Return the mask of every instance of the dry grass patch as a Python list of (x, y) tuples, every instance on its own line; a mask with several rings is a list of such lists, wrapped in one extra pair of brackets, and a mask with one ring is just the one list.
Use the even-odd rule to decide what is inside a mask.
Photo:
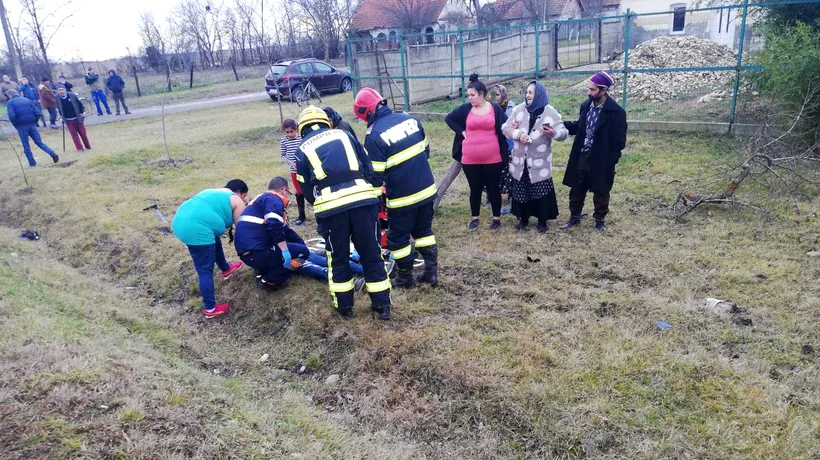
[[(127, 353), (135, 339), (160, 363), (189, 377), (164, 379), (159, 392), (140, 388), (142, 371), (122, 357), (120, 366), (81, 368), (91, 383), (67, 383), (84, 387), (126, 378), (122, 410), (138, 411), (111, 419), (146, 431), (159, 415), (191, 410), (200, 430), (233, 420), (226, 446), (247, 448), (250, 456), (265, 456), (250, 447), (261, 441), (266, 453), (301, 452), (330, 457), (525, 458), (809, 458), (820, 456), (818, 362), (818, 335), (820, 265), (804, 254), (820, 245), (817, 199), (800, 203), (800, 215), (783, 202), (780, 221), (766, 222), (754, 214), (714, 207), (677, 225), (669, 220), (677, 185), (737, 159), (736, 140), (711, 137), (633, 134), (618, 170), (608, 234), (595, 233), (590, 222), (570, 231), (516, 232), (509, 217), (497, 233), (487, 231), (488, 216), (478, 232), (468, 233), (467, 181), (458, 178), (436, 215), (435, 228), (441, 247), (441, 287), (393, 293), (395, 320), (387, 324), (371, 320), (364, 295), (357, 298), (357, 319), (342, 323), (332, 310), (324, 284), (296, 278), (285, 292), (272, 294), (256, 290), (250, 269), (239, 272), (226, 282), (217, 281), (217, 296), (235, 305), (228, 317), (212, 322), (201, 318), (195, 273), (182, 245), (156, 230), (159, 220), (143, 208), (155, 200), (170, 220), (177, 205), (199, 190), (243, 177), (257, 194), (272, 176), (287, 173), (278, 153), (278, 114), (261, 102), (172, 116), (168, 128), (172, 156), (192, 161), (171, 166), (157, 163), (164, 155), (157, 119), (138, 120), (90, 128), (95, 148), (70, 169), (32, 170), (33, 194), (17, 195), (21, 182), (10, 160), (0, 164), (5, 179), (0, 210), (3, 226), (39, 229), (48, 255), (71, 267), (69, 281), (104, 276), (104, 290), (120, 308), (104, 320), (121, 341), (106, 345), (116, 353)], [(94, 293), (79, 311), (49, 313), (69, 325), (53, 336), (63, 348), (92, 325), (110, 302), (86, 283), (75, 293)], [(424, 124), (432, 145), (432, 163), (438, 176), (449, 166), (450, 132), (441, 122)], [(707, 296), (736, 302), (743, 311), (731, 314), (708, 313), (696, 306)], [(174, 437), (162, 430), (145, 438), (157, 453)], [(555, 165), (560, 180), (570, 144), (558, 144)], [(94, 356), (96, 347), (83, 340), (72, 346), (77, 356)], [(328, 100), (342, 113), (348, 113), (349, 98), (339, 95)], [(90, 426), (88, 419), (72, 415), (65, 430)], [(31, 322), (19, 330), (37, 334), (52, 327)], [(567, 188), (558, 185), (559, 204), (566, 219)], [(65, 375), (44, 364), (33, 375)], [(47, 302), (32, 302), (32, 312), (51, 312)], [(316, 235), (311, 215), (302, 236)], [(658, 331), (656, 320), (669, 321), (673, 329)], [(333, 373), (342, 377), (336, 386), (323, 383)], [(211, 440), (212, 429), (190, 435)], [(22, 340), (7, 342), (6, 349), (22, 348)], [(262, 366), (257, 359), (267, 352), (271, 359)], [(292, 448), (307, 437), (306, 449)]]

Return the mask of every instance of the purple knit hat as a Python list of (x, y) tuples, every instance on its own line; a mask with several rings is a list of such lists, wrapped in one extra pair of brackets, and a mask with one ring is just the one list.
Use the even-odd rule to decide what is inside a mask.
[(589, 79), (594, 84), (599, 87), (610, 88), (614, 84), (614, 80), (612, 76), (607, 72), (601, 71), (596, 74)]

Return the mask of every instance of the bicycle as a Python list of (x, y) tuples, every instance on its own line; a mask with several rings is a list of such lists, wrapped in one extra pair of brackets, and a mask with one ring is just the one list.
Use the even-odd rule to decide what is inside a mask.
[(303, 103), (307, 102), (309, 103), (310, 99), (315, 97), (321, 105), (322, 102), (319, 90), (311, 83), (308, 78), (291, 89), (290, 94), (291, 100), (301, 107)]

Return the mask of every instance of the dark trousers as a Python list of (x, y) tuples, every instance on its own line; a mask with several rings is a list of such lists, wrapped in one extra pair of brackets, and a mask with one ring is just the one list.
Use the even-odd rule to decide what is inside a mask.
[(86, 129), (83, 123), (80, 123), (76, 118), (71, 120), (65, 120), (65, 124), (68, 129), (74, 143), (75, 147), (78, 151), (82, 151), (84, 146), (87, 149), (91, 149), (90, 143), (88, 139)]
[(205, 310), (213, 310), (216, 304), (215, 299), (215, 292), (213, 274), (214, 263), (223, 272), (229, 271), (230, 266), (224, 255), (224, 253), (220, 239), (216, 236), (214, 244), (204, 245), (187, 246), (190, 254), (193, 260), (195, 269), (197, 273), (199, 282), (199, 289), (202, 296)]
[(486, 188), (488, 199), (490, 201), (493, 217), (500, 217), (501, 205), (501, 192), (500, 187), (501, 175), (503, 168), (503, 163), (499, 162), (494, 164), (472, 165), (462, 165), (466, 177), (470, 188), (470, 204), (472, 216), (479, 216), (480, 212), (482, 191)]
[(388, 209), (389, 223), (387, 241), (387, 245), (399, 267), (412, 267), (414, 256), (410, 240), (411, 236), (415, 241), (415, 247), (418, 249), (435, 246), (436, 242), (435, 236), (432, 230), (433, 210), (433, 201), (424, 205), (411, 208)]
[(30, 166), (35, 166), (36, 164), (29, 142), (30, 137), (36, 145), (50, 156), (54, 157), (56, 153), (43, 142), (39, 133), (36, 125), (28, 125), (26, 126), (17, 127), (17, 131), (22, 144), (24, 153), (28, 161)]
[(42, 126), (44, 127), (48, 126), (46, 124), (45, 115), (42, 111), (42, 107), (40, 102), (38, 101), (33, 101), (36, 106), (41, 110), (41, 114), (40, 119), (42, 122)]
[[(586, 196), (589, 190), (589, 185), (590, 179), (588, 173), (581, 171), (578, 183), (570, 189), (569, 196), (569, 203), (570, 213), (572, 217), (581, 217)], [(593, 196), (594, 212), (593, 217), (597, 220), (604, 220), (609, 211), (610, 192), (594, 192)]]
[(360, 263), (363, 269), (367, 287), (373, 308), (379, 309), (390, 305), (390, 284), (385, 269), (378, 240), (379, 230), (377, 218), (377, 205), (351, 209), (332, 216), (317, 218), (318, 233), (325, 239), (326, 244), (329, 273), (329, 286), (335, 307), (344, 311), (352, 310), (354, 293), (353, 273), (349, 265), (351, 239), (360, 259)]
[(280, 249), (276, 245), (273, 249), (257, 250), (253, 251), (240, 257), (243, 262), (257, 271), (263, 278), (268, 285), (272, 287), (279, 287), (283, 286), (293, 273), (296, 270), (310, 258), (310, 250), (304, 245), (296, 243), (287, 243), (288, 249), (290, 251), (292, 260), (292, 270), (283, 266), (284, 260)]
[(51, 126), (55, 126), (56, 125), (57, 113), (57, 109), (55, 108), (48, 108), (49, 118), (49, 122)]
[(103, 114), (100, 104), (101, 104), (105, 107), (106, 113), (110, 115), (111, 113), (104, 90), (91, 91), (92, 97), (97, 110), (98, 116)]
[(115, 107), (116, 114), (120, 114), (120, 106), (121, 104), (126, 114), (130, 113), (125, 101), (124, 93), (120, 92), (121, 93), (112, 93), (113, 98), (115, 103)]

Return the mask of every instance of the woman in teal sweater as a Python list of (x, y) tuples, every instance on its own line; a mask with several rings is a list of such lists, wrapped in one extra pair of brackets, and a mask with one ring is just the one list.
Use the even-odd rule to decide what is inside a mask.
[(213, 275), (214, 263), (221, 269), (223, 279), (227, 279), (234, 272), (244, 265), (241, 261), (231, 264), (225, 258), (220, 239), (221, 235), (237, 221), (245, 208), (249, 188), (241, 179), (230, 180), (224, 188), (204, 190), (180, 205), (172, 221), (172, 229), (176, 237), (186, 245), (193, 260), (199, 280), (199, 288), (204, 304), (204, 315), (209, 319), (226, 313), (229, 309), (229, 303), (216, 304), (215, 297)]

